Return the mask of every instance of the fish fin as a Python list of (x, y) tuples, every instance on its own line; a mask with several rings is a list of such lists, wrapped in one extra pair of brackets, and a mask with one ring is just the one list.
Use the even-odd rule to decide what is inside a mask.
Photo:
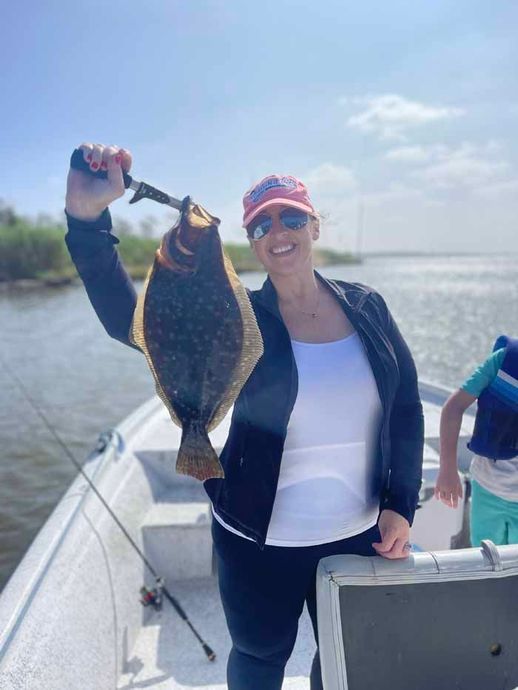
[(230, 259), (221, 248), (225, 271), (240, 311), (243, 342), (239, 360), (230, 379), (228, 387), (222, 400), (207, 423), (209, 432), (218, 426), (234, 403), (247, 380), (264, 352), (264, 347), (262, 337), (253, 308), (247, 293), (236, 272)]
[(224, 472), (218, 457), (212, 446), (206, 430), (198, 424), (190, 424), (183, 427), (181, 443), (178, 451), (176, 465), (176, 471), (181, 474), (185, 474), (202, 481), (212, 478), (224, 478)]
[(161, 264), (156, 258), (148, 272), (144, 286), (138, 297), (131, 326), (129, 339), (134, 344), (143, 352), (156, 384), (156, 390), (158, 395), (166, 407), (170, 415), (172, 420), (176, 425), (181, 427), (182, 425), (161, 385), (160, 380), (153, 361), (146, 338), (145, 317), (146, 300), (148, 295), (148, 287), (157, 272), (161, 269)]

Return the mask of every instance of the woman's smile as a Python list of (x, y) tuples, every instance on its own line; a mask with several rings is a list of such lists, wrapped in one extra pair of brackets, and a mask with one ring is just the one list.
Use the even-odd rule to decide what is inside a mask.
[(270, 249), (270, 254), (277, 256), (281, 256), (293, 253), (296, 247), (295, 243), (283, 243), (285, 244), (278, 245)]

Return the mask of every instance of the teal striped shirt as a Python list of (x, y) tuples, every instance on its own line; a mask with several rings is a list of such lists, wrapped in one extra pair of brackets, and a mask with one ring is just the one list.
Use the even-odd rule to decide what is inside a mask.
[(462, 385), (461, 389), (473, 396), (478, 398), (484, 389), (492, 383), (496, 376), (503, 362), (505, 352), (505, 348), (501, 348), (490, 355), (466, 380)]

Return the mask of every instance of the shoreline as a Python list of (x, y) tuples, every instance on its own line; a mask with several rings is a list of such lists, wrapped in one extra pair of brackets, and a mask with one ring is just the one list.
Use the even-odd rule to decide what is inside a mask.
[[(434, 253), (410, 252), (366, 252), (359, 258), (349, 255), (336, 256), (330, 257), (316, 255), (314, 265), (316, 269), (328, 266), (343, 265), (360, 265), (367, 260), (385, 258), (391, 259), (398, 258), (406, 259), (417, 258), (435, 258), (490, 257), (495, 258), (503, 255), (499, 252), (492, 253), (458, 252), (445, 253), (441, 252)], [(24, 278), (13, 280), (0, 280), (0, 295), (13, 291), (25, 291), (44, 288), (56, 289), (82, 283), (80, 277), (76, 274), (67, 274), (61, 275), (49, 275), (38, 278)], [(232, 261), (237, 275), (253, 272), (262, 272), (262, 267), (247, 258), (240, 266), (238, 261)], [(150, 267), (147, 265), (127, 267), (130, 277), (135, 281), (144, 280)]]
[[(8, 281), (0, 281), (0, 294), (6, 293), (12, 291), (18, 291), (38, 289), (43, 288), (56, 289), (82, 283), (79, 275), (65, 275), (63, 276), (50, 276), (38, 278), (25, 278)], [(361, 264), (363, 260), (352, 259), (347, 261), (319, 261), (315, 262), (315, 268), (319, 268), (330, 265), (354, 265)], [(147, 266), (128, 270), (130, 277), (135, 281), (144, 280), (149, 267)], [(260, 266), (245, 265), (241, 267), (235, 266), (236, 273), (239, 275), (245, 273), (262, 271)]]

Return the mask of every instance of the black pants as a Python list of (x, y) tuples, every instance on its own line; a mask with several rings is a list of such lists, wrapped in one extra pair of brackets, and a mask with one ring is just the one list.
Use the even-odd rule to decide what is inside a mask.
[[(302, 547), (286, 547), (266, 546), (263, 551), (253, 542), (231, 533), (214, 519), (212, 531), (218, 566), (219, 588), (229, 631), (233, 644), (228, 660), (227, 671), (228, 690), (281, 690), (285, 667), (295, 644), (299, 619), (306, 601), (318, 645), (315, 575), (319, 559), (330, 555), (341, 554), (376, 555), (371, 544), (380, 540), (377, 526), (351, 538), (316, 546)], [(311, 690), (320, 690), (322, 686), (318, 648), (311, 669)]]

